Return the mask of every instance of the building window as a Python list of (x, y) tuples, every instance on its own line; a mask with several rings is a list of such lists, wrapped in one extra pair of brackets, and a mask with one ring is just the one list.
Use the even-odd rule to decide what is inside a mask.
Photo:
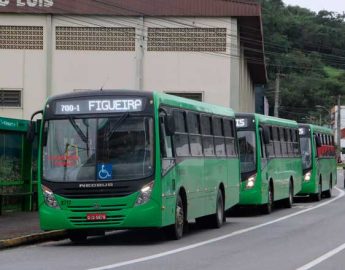
[(198, 101), (203, 101), (203, 97), (202, 93), (194, 92), (195, 93), (189, 92), (190, 93), (184, 92), (166, 92), (166, 94), (168, 94), (181, 97), (190, 99)]
[(226, 52), (226, 28), (148, 28), (148, 51), (174, 51), (185, 52), (189, 51), (202, 52)]
[(56, 50), (77, 50), (110, 51), (135, 51), (135, 28), (104, 27), (56, 27)]
[(12, 26), (0, 25), (0, 49), (8, 49), (31, 50), (43, 50), (43, 26)]
[(21, 90), (0, 90), (0, 107), (21, 107)]

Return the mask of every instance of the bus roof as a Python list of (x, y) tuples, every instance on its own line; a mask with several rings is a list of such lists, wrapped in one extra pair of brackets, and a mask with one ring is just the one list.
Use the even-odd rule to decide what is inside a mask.
[(172, 95), (156, 92), (154, 92), (154, 95), (160, 104), (162, 104), (174, 107), (203, 112), (219, 115), (222, 115), (234, 117), (235, 115), (234, 111), (230, 108), (220, 106), (202, 102), (197, 101)]
[(298, 125), (296, 121), (292, 120), (274, 117), (260, 114), (250, 113), (236, 113), (236, 117), (247, 117), (245, 116), (255, 117), (255, 120), (259, 122), (264, 124), (271, 125), (279, 126), (288, 127), (298, 128)]
[(299, 122), (299, 126), (302, 127), (308, 127), (310, 128), (312, 132), (316, 132), (325, 133), (331, 135), (335, 134), (334, 133), (332, 129), (325, 127), (312, 124), (300, 123)]

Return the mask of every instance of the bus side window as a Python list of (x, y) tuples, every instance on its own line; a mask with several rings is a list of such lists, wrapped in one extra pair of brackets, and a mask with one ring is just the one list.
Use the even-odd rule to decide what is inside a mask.
[(207, 115), (202, 115), (201, 118), (201, 131), (202, 135), (203, 147), (204, 155), (207, 156), (214, 156), (215, 154), (214, 143), (214, 139), (212, 131), (212, 120), (211, 116)]
[(173, 113), (174, 118), (175, 122), (176, 131), (173, 137), (173, 143), (175, 151), (176, 156), (179, 157), (186, 157), (190, 156), (190, 150), (189, 139), (186, 127), (186, 112), (181, 110), (174, 110)]
[(203, 155), (202, 146), (202, 142), (200, 132), (200, 126), (199, 115), (193, 112), (188, 112), (187, 123), (188, 128), (189, 138), (191, 153), (192, 156), (201, 156)]
[(223, 128), (224, 132), (225, 144), (226, 153), (228, 157), (234, 157), (237, 155), (238, 151), (237, 146), (237, 142), (235, 142), (235, 138), (233, 138), (237, 135), (235, 134), (234, 121), (229, 119), (224, 118), (223, 121)]
[(318, 149), (321, 145), (320, 136), (319, 138), (318, 134), (314, 134), (314, 138), (315, 152), (315, 157), (316, 157), (320, 156), (318, 154)]
[(281, 157), (282, 155), (280, 139), (279, 132), (279, 128), (277, 127), (273, 127), (273, 136), (275, 152), (276, 157)]

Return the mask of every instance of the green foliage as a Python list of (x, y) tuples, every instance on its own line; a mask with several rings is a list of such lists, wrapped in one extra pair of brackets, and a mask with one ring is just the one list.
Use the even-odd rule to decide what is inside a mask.
[(21, 178), (20, 171), (20, 167), (19, 160), (15, 158), (3, 155), (3, 156), (0, 157), (0, 181), (11, 181), (20, 180)]
[(269, 80), (267, 95), (272, 107), (274, 98), (275, 81), (277, 74), (281, 74), (280, 117), (295, 119), (299, 121), (309, 121), (315, 119), (319, 120), (319, 115), (329, 122), (327, 109), (319, 109), (323, 107), (329, 109), (336, 104), (336, 95), (343, 95), (345, 100), (345, 15), (327, 11), (320, 11), (318, 14), (307, 9), (296, 6), (287, 6), (280, 0), (261, 0), (263, 19), (265, 49)]

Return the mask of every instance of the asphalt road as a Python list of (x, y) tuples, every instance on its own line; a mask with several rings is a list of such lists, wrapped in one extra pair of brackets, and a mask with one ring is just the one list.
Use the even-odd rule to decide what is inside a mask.
[(234, 215), (227, 218), (227, 223), (220, 229), (200, 229), (193, 223), (189, 232), (180, 241), (169, 241), (160, 233), (155, 230), (129, 231), (112, 232), (103, 237), (96, 237), (89, 239), (84, 245), (76, 245), (66, 240), (4, 250), (0, 252), (0, 269), (31, 269), (35, 270), (72, 269), (94, 270), (113, 269), (143, 269), (147, 270), (160, 269), (186, 269), (190, 270), (203, 269), (210, 269), (214, 270), (225, 269), (247, 270), (256, 269), (274, 270), (341, 269), (345, 269), (345, 209), (345, 193), (343, 187), (343, 177), (342, 172), (338, 177), (339, 188), (334, 189), (332, 198), (323, 200), (317, 203), (302, 198), (290, 209), (277, 208), (271, 215), (258, 215), (254, 212)]

